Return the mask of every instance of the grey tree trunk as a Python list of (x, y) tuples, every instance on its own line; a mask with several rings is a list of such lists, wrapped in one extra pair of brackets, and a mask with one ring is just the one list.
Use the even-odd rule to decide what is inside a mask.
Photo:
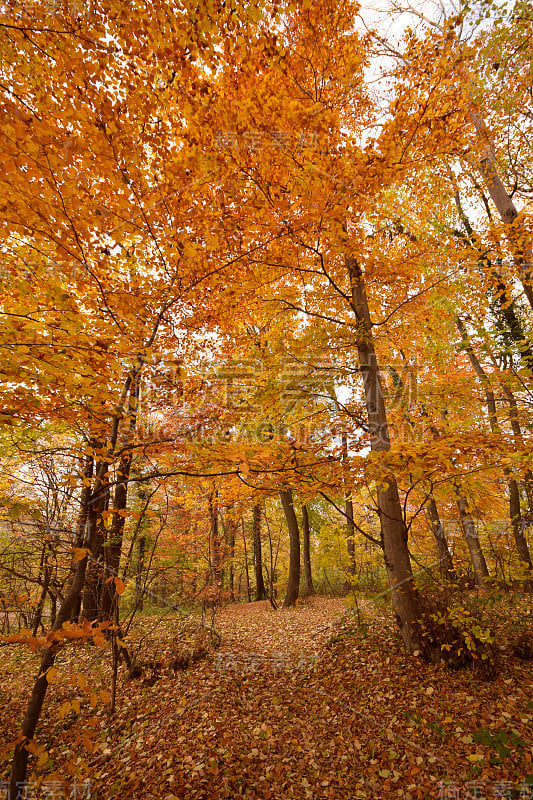
[(475, 523), (470, 512), (466, 498), (458, 486), (456, 488), (456, 501), (459, 512), (462, 529), (466, 539), (474, 572), (474, 578), (477, 586), (485, 586), (490, 579), (489, 572), (479, 539)]
[(294, 605), (299, 595), (300, 573), (300, 534), (293, 504), (292, 489), (280, 490), (280, 498), (285, 515), (288, 527), (290, 544), (289, 567), (289, 573), (286, 594), (283, 605), (286, 608)]
[[(346, 542), (349, 561), (348, 566), (348, 573), (351, 579), (348, 588), (353, 588), (352, 584), (355, 578), (356, 574), (355, 543), (355, 536), (354, 513), (353, 504), (346, 477), (346, 470), (344, 470), (343, 478), (344, 480), (345, 504), (346, 526)], [(344, 465), (348, 456), (348, 450), (347, 435), (343, 431), (342, 438), (342, 461)]]
[(440, 565), (441, 574), (443, 579), (448, 582), (455, 582), (457, 578), (451, 555), (443, 526), (441, 522), (435, 500), (432, 496), (427, 503), (426, 510), (432, 532), (437, 544), (437, 549)]
[(525, 535), (523, 519), (521, 513), (519, 489), (516, 480), (512, 479), (509, 482), (509, 504), (511, 524), (519, 558), (521, 562), (525, 565), (530, 572), (533, 572), (533, 565), (527, 541)]
[[(516, 440), (524, 447), (524, 441), (520, 424), (516, 399), (510, 389), (503, 383), (502, 388), (509, 404), (511, 427)], [(530, 470), (526, 470), (524, 474), (524, 489), (527, 499), (529, 515), (533, 517), (533, 474)]]
[(261, 506), (256, 503), (253, 507), (253, 531), (254, 553), (254, 561), (256, 584), (255, 601), (263, 601), (267, 596), (263, 576), (262, 552), (261, 533)]
[(488, 273), (493, 283), (493, 290), (496, 302), (494, 310), (501, 322), (507, 327), (524, 365), (529, 372), (533, 372), (533, 353), (531, 337), (525, 331), (521, 320), (516, 311), (516, 305), (511, 288), (503, 277), (499, 269), (487, 256), (481, 237), (475, 232), (471, 223), (462, 206), (460, 193), (450, 169), (449, 174), (455, 189), (455, 197), (457, 209), (473, 250), (477, 253), (478, 262), (483, 269), (488, 269)]
[(235, 546), (235, 533), (238, 522), (234, 519), (230, 519), (228, 524), (227, 535), (227, 545), (229, 557), (228, 578), (228, 584), (229, 594), (231, 602), (235, 602), (234, 579), (234, 568)]
[[(413, 577), (408, 546), (408, 535), (395, 477), (392, 472), (382, 478), (381, 488), (377, 492), (377, 501), (385, 563), (389, 582), (393, 609), (406, 649), (411, 653), (425, 649), (419, 623), (421, 613), (418, 595)], [(363, 381), (372, 452), (390, 451), (390, 441), (387, 415), (383, 394), (380, 370), (375, 350), (372, 328), (363, 274), (358, 261), (352, 256), (347, 256), (345, 261), (351, 285), (352, 307), (357, 321), (356, 342)]]
[(241, 526), (243, 543), (244, 553), (244, 563), (245, 571), (246, 587), (247, 601), (251, 603), (251, 591), (249, 569), (248, 558), (248, 554), (244, 522), (244, 520), (241, 516)]
[(471, 110), (470, 115), (484, 152), (478, 164), (478, 169), (487, 187), (488, 191), (501, 219), (508, 231), (508, 239), (514, 258), (519, 270), (520, 279), (524, 289), (524, 294), (533, 309), (533, 254), (530, 235), (526, 225), (518, 219), (518, 211), (511, 197), (507, 191), (498, 173), (496, 163), (493, 143), (484, 120), (476, 111)]
[(302, 520), (303, 542), (303, 555), (305, 584), (305, 595), (308, 596), (315, 594), (312, 578), (312, 574), (310, 548), (310, 528), (308, 510), (306, 504), (302, 504)]

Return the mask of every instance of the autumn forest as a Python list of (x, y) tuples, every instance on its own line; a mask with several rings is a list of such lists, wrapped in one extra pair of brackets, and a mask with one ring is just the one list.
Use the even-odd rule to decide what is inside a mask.
[(328, 798), (332, 799), (533, 798), (533, 409), (533, 7), (528, 0), (420, 0), (363, 5), (351, 0), (131, 0), (11, 0), (0, 4), (0, 381), (0, 798), (153, 798)]

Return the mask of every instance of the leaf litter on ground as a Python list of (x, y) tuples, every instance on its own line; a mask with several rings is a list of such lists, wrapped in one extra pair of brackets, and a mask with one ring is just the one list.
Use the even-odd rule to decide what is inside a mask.
[[(182, 669), (171, 669), (180, 620), (169, 618), (144, 641), (142, 655), (153, 671), (133, 681), (123, 667), (119, 668), (116, 715), (109, 717), (110, 648), (72, 647), (59, 655), (57, 680), (51, 686), (37, 740), (40, 755), (32, 761), (32, 780), (43, 785), (55, 779), (66, 781), (89, 779), (93, 797), (122, 799), (141, 796), (146, 800), (221, 798), (397, 798), (469, 797), (475, 784), (478, 797), (497, 797), (503, 786), (523, 800), (533, 769), (533, 693), (531, 665), (503, 654), (500, 672), (492, 681), (482, 681), (474, 670), (451, 671), (443, 665), (430, 665), (403, 652), (391, 621), (369, 603), (359, 604), (366, 624), (340, 599), (311, 597), (292, 609), (274, 611), (268, 602), (229, 605), (216, 614), (217, 647), (206, 647), (202, 657)], [(7, 777), (10, 754), (39, 658), (16, 647), (0, 649), (3, 684), (0, 776)], [(130, 640), (141, 637), (144, 622), (140, 616)]]

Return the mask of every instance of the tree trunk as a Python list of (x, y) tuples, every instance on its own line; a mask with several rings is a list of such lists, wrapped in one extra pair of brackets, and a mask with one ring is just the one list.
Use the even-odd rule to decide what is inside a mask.
[(218, 492), (215, 489), (209, 498), (210, 537), (210, 565), (212, 602), (218, 603), (220, 599), (221, 587), (221, 552), (219, 528)]
[(140, 611), (142, 611), (144, 603), (143, 597), (142, 576), (144, 568), (144, 564), (146, 544), (146, 536), (142, 533), (140, 534), (138, 545), (138, 557), (135, 580), (137, 605)]
[(294, 605), (299, 595), (300, 573), (300, 537), (298, 525), (293, 504), (292, 489), (280, 490), (280, 497), (287, 523), (289, 534), (290, 547), (289, 566), (289, 572), (286, 596), (283, 604), (284, 608)]
[(253, 532), (254, 554), (254, 561), (256, 585), (255, 601), (261, 601), (267, 597), (263, 576), (262, 553), (261, 532), (261, 507), (258, 503), (253, 506)]
[[(353, 503), (347, 482), (346, 469), (343, 469), (343, 475), (345, 498), (346, 532), (346, 542), (349, 561), (348, 566), (348, 572), (350, 579), (347, 583), (349, 589), (353, 588), (356, 572), (355, 545), (355, 531)], [(342, 460), (343, 466), (346, 462), (348, 457), (348, 449), (347, 436), (344, 431), (342, 437)]]
[(91, 549), (83, 591), (81, 617), (89, 621), (97, 620), (99, 613), (99, 600), (101, 591), (103, 564), (103, 548), (106, 532), (102, 512), (108, 510), (109, 495), (108, 478), (104, 478), (106, 484), (102, 484), (101, 493), (97, 499), (97, 526), (96, 535)]
[(112, 522), (110, 532), (104, 547), (104, 580), (102, 581), (99, 608), (99, 618), (105, 620), (112, 620), (114, 616), (114, 606), (118, 601), (118, 597), (114, 578), (119, 576), (120, 564), (125, 516), (125, 512), (127, 504), (128, 484), (132, 459), (132, 455), (130, 451), (120, 459), (117, 476), (120, 482), (115, 486), (115, 491)]
[[(419, 626), (420, 612), (419, 600), (413, 577), (408, 547), (408, 534), (394, 474), (390, 473), (382, 479), (381, 487), (377, 490), (377, 501), (385, 563), (390, 587), (392, 604), (406, 649), (411, 653), (426, 650)], [(387, 416), (383, 394), (380, 371), (375, 350), (370, 316), (362, 270), (354, 257), (346, 256), (346, 266), (350, 278), (352, 297), (352, 306), (357, 322), (356, 342), (363, 382), (372, 452), (381, 452), (391, 450)], [(432, 651), (430, 657), (436, 657)]]
[(229, 596), (231, 602), (235, 602), (234, 579), (234, 568), (235, 546), (235, 538), (236, 522), (232, 519), (230, 519), (227, 532), (227, 543), (229, 555), (228, 580)]
[(46, 542), (43, 547), (39, 574), (39, 579), (42, 584), (41, 594), (36, 608), (32, 631), (32, 635), (36, 637), (41, 621), (46, 599), (49, 589), (52, 572), (52, 568), (48, 561), (48, 552), (50, 548), (50, 543)]
[[(121, 420), (123, 419), (123, 409), (132, 381), (141, 370), (144, 360), (140, 357), (136, 370), (126, 380), (116, 413), (112, 419), (110, 433), (106, 450), (98, 464), (91, 495), (88, 502), (88, 511), (85, 535), (82, 540), (82, 546), (92, 554), (98, 549), (101, 526), (101, 513), (105, 505), (109, 490), (107, 474), (109, 469), (109, 460), (114, 455)], [(56, 642), (44, 650), (39, 670), (35, 681), (22, 725), (22, 736), (15, 746), (10, 779), (10, 796), (16, 798), (19, 794), (20, 787), (25, 783), (29, 753), (27, 746), (34, 735), (40, 716), (48, 685), (46, 672), (54, 663), (60, 645)], [(65, 622), (70, 621), (83, 591), (90, 555), (85, 555), (76, 564), (71, 585), (60, 607), (52, 628), (54, 632), (60, 630)]]
[(487, 258), (486, 250), (479, 235), (475, 232), (462, 206), (459, 191), (452, 173), (448, 170), (455, 189), (455, 198), (458, 212), (469, 238), (472, 248), (478, 253), (478, 262), (484, 269), (488, 267), (489, 274), (493, 282), (493, 290), (496, 302), (495, 313), (502, 323), (506, 325), (524, 364), (530, 373), (533, 369), (533, 350), (530, 336), (525, 333), (523, 324), (516, 312), (516, 304), (513, 298), (511, 289), (491, 260)]
[(456, 486), (456, 500), (464, 535), (466, 539), (474, 572), (475, 582), (477, 586), (485, 586), (490, 578), (489, 572), (483, 552), (480, 544), (476, 526), (469, 510), (467, 501), (464, 495), (460, 489)]
[(434, 499), (432, 496), (428, 501), (426, 510), (432, 532), (436, 541), (441, 573), (443, 579), (448, 582), (455, 582), (457, 579), (456, 574), (444, 529), (439, 516), (437, 507)]
[(128, 445), (133, 445), (140, 395), (140, 381), (138, 375), (133, 377), (129, 387), (129, 393), (127, 414), (123, 419), (128, 422), (123, 444), (124, 448), (117, 469), (112, 520), (110, 532), (104, 547), (104, 569), (99, 607), (99, 618), (111, 620), (118, 615), (118, 597), (115, 579), (119, 575), (126, 507), (127, 507), (128, 488), (133, 456), (132, 450), (128, 449)]
[[(53, 665), (61, 645), (56, 642), (44, 650), (22, 725), (22, 736), (15, 746), (10, 779), (10, 796), (16, 798), (19, 794), (20, 787), (25, 783), (29, 753), (27, 745), (33, 738), (40, 716), (48, 685), (46, 673)], [(76, 565), (71, 585), (60, 607), (52, 628), (53, 632), (60, 630), (64, 623), (70, 621), (82, 591), (86, 576), (88, 557), (84, 556)], [(86, 533), (81, 545), (92, 552), (95, 548), (99, 533), (98, 517), (101, 510), (100, 494), (99, 493), (108, 464), (102, 460), (97, 476), (87, 521)]]
[[(511, 390), (503, 382), (502, 387), (509, 404), (511, 428), (516, 439), (519, 444), (524, 446), (524, 442), (520, 425), (516, 400)], [(526, 470), (524, 474), (524, 488), (527, 499), (529, 515), (533, 515), (533, 474), (530, 470)]]
[(307, 504), (302, 504), (302, 521), (303, 543), (303, 556), (305, 583), (305, 595), (310, 596), (315, 593), (313, 585), (311, 564), (310, 547), (310, 528)]
[(277, 609), (276, 574), (276, 570), (279, 547), (279, 537), (277, 543), (275, 556), (270, 528), (266, 509), (265, 505), (265, 519), (268, 537), (269, 547), (269, 561), (270, 565), (269, 576), (269, 595), (268, 595), (270, 603), (274, 609)]
[[(510, 468), (506, 466), (502, 468), (508, 484), (509, 494), (510, 521), (520, 560), (526, 563), (530, 570), (532, 567), (531, 555), (524, 535), (520, 505), (520, 498), (518, 486)], [(458, 317), (456, 323), (461, 336), (463, 345), (470, 359), (472, 365), (484, 389), (491, 431), (494, 435), (501, 436), (501, 432), (498, 421), (495, 398), (490, 381), (475, 353), (469, 339), (464, 325)], [(513, 428), (513, 433), (521, 434), (516, 416)]]
[[(91, 485), (93, 476), (94, 464), (94, 457), (93, 453), (97, 446), (95, 441), (90, 442), (91, 452), (86, 455), (82, 476), (83, 480), (80, 499), (80, 508), (77, 521), (76, 532), (75, 546), (79, 548), (83, 540), (88, 518), (89, 508), (89, 501), (91, 493)], [(73, 611), (72, 621), (76, 621), (80, 616), (82, 600), (81, 593)]]
[(525, 535), (523, 522), (520, 505), (520, 496), (517, 481), (512, 478), (509, 482), (509, 504), (511, 524), (519, 558), (529, 571), (533, 571), (533, 565), (529, 549)]
[(91, 452), (87, 454), (84, 463), (82, 474), (83, 483), (81, 488), (80, 505), (76, 529), (76, 547), (80, 547), (83, 539), (87, 521), (89, 508), (88, 504), (91, 492), (91, 487), (94, 465), (94, 456), (92, 451), (98, 446), (96, 442), (90, 441)]
[(245, 569), (246, 587), (247, 601), (251, 603), (251, 593), (250, 580), (248, 558), (244, 520), (241, 516), (241, 523), (243, 543), (244, 551)]
[(508, 232), (507, 236), (519, 273), (525, 296), (533, 309), (533, 254), (529, 232), (526, 225), (519, 219), (519, 214), (497, 171), (493, 143), (484, 120), (476, 111), (471, 110), (470, 115), (481, 143), (484, 148), (484, 153), (478, 164), (479, 171), (486, 185), (492, 200)]

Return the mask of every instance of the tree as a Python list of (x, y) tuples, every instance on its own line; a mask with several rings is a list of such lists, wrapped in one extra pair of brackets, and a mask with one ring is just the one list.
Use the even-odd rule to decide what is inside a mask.
[(262, 545), (261, 540), (261, 504), (255, 503), (252, 510), (253, 514), (253, 530), (254, 552), (254, 561), (256, 584), (256, 590), (255, 597), (256, 601), (263, 601), (266, 597), (266, 591), (263, 578)]
[(310, 528), (308, 508), (305, 502), (302, 506), (302, 521), (303, 543), (303, 558), (305, 581), (305, 595), (308, 596), (315, 594), (313, 584), (311, 563), (310, 542)]
[(300, 535), (299, 528), (294, 508), (292, 490), (290, 489), (282, 489), (280, 493), (281, 502), (285, 516), (289, 533), (290, 549), (290, 559), (288, 580), (286, 594), (283, 606), (287, 608), (295, 604), (299, 596), (300, 580)]

